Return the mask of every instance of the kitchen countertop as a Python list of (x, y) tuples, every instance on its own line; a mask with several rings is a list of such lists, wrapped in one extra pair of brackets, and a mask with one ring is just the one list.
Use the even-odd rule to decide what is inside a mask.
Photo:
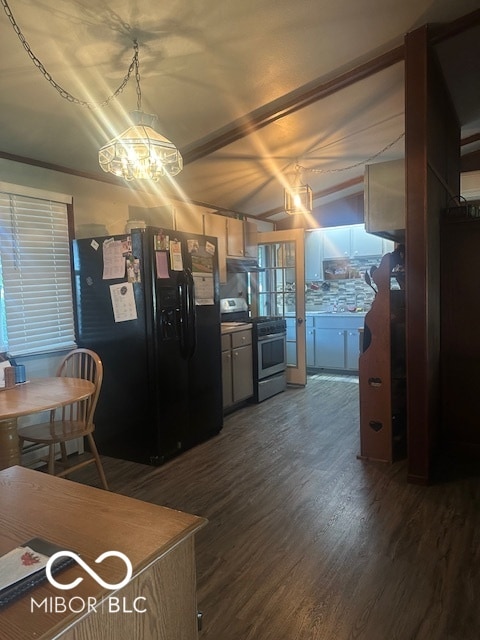
[(245, 330), (252, 329), (252, 324), (247, 322), (221, 322), (221, 334), (225, 334)]
[(306, 311), (306, 315), (319, 315), (323, 316), (342, 317), (364, 317), (367, 312), (363, 311), (352, 312), (346, 311), (333, 312), (327, 311)]
[[(308, 309), (305, 313), (306, 316), (311, 316), (334, 317), (359, 317), (364, 318), (367, 312), (367, 311), (350, 312), (348, 311), (333, 312), (327, 311), (308, 311)], [(284, 317), (295, 317), (295, 313), (286, 313)]]

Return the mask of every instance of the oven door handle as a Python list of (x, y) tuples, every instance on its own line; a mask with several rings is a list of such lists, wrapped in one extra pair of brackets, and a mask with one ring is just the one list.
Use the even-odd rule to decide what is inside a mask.
[(258, 342), (284, 337), (286, 337), (286, 331), (281, 331), (283, 332), (279, 332), (260, 336), (257, 339)]

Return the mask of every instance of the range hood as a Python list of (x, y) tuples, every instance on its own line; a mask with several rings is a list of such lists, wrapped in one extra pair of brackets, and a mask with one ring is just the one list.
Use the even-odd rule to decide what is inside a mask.
[(265, 269), (259, 266), (258, 262), (255, 258), (247, 257), (227, 257), (226, 261), (227, 267), (227, 271), (230, 273), (238, 273), (255, 272), (264, 271)]

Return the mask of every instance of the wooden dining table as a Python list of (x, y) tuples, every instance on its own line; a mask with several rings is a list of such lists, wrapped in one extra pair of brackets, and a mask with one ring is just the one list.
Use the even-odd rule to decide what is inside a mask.
[(94, 393), (95, 385), (90, 381), (78, 378), (60, 377), (49, 377), (34, 379), (10, 388), (0, 390), (0, 470), (20, 464), (21, 453), (19, 449), (17, 426), (17, 421), (19, 417), (46, 411), (68, 405), (74, 402), (86, 399)]

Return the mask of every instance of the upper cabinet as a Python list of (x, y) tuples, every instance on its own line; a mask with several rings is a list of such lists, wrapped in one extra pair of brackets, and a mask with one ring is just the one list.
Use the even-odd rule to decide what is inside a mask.
[(406, 183), (405, 178), (405, 163), (404, 159), (389, 161), (366, 165), (364, 180), (364, 197), (365, 227), (368, 232), (399, 242), (405, 242)]
[(363, 225), (354, 225), (319, 229), (307, 232), (305, 238), (305, 264), (307, 281), (323, 280), (323, 259), (339, 259), (344, 258), (353, 259), (363, 257), (379, 257), (393, 250), (394, 246), (393, 242), (366, 232)]
[(204, 208), (181, 203), (175, 206), (175, 228), (180, 231), (203, 234), (217, 238), (218, 255), (220, 282), (224, 284), (227, 280), (227, 268), (226, 263), (227, 257), (242, 258), (248, 257), (257, 258), (257, 225), (253, 222), (229, 217), (215, 213)]
[(227, 217), (225, 218), (226, 222), (227, 246), (227, 255), (234, 257), (245, 257), (244, 222), (240, 219)]
[(347, 257), (351, 257), (351, 229), (348, 225), (343, 227), (337, 227), (325, 228), (321, 230), (324, 238), (323, 257), (325, 259)]
[(204, 234), (218, 238), (217, 239), (219, 270), (220, 282), (225, 283), (227, 279), (226, 257), (227, 251), (227, 235), (226, 216), (209, 213), (204, 216)]
[(351, 242), (350, 257), (363, 256), (376, 256), (383, 255), (384, 251), (384, 240), (380, 237), (367, 232), (365, 230), (363, 225), (356, 225), (351, 228), (351, 236), (350, 238)]
[(323, 271), (322, 267), (323, 257), (323, 231), (318, 229), (306, 233), (305, 242), (305, 279), (309, 281), (323, 280)]
[(324, 236), (324, 247), (323, 256), (325, 259), (336, 258), (349, 258), (375, 256), (381, 256), (387, 251), (392, 244), (391, 242), (386, 245), (385, 241), (380, 237), (367, 232), (362, 224), (349, 226), (326, 228), (321, 230)]
[(258, 229), (257, 225), (253, 222), (246, 220), (244, 223), (244, 253), (245, 257), (257, 259), (258, 255)]

